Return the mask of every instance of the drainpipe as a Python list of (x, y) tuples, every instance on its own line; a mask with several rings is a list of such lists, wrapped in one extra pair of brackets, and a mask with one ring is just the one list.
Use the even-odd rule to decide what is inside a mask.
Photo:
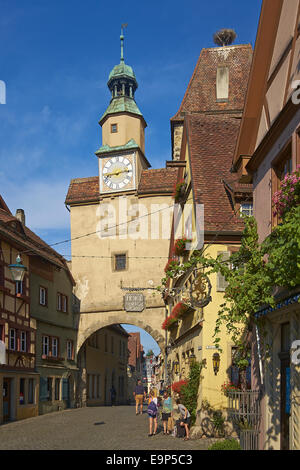
[(259, 335), (257, 325), (255, 328), (257, 344), (258, 354), (259, 363), (260, 377), (261, 383), (263, 386), (263, 380), (264, 382), (263, 375), (262, 360), (261, 355), (261, 351)]

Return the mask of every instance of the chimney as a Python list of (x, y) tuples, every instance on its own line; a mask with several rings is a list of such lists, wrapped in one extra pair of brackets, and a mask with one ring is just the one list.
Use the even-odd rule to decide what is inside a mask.
[(17, 209), (16, 212), (15, 216), (24, 226), (25, 224), (25, 213), (23, 209)]

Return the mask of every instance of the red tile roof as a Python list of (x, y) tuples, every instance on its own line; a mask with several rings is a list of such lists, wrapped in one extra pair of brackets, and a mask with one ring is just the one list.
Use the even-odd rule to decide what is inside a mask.
[[(249, 75), (252, 58), (252, 48), (250, 44), (248, 45), (240, 45), (202, 49), (197, 63), (183, 99), (178, 111), (170, 121), (182, 121), (186, 113), (229, 113), (243, 110)], [(227, 102), (217, 102), (216, 97), (216, 79), (218, 66), (227, 66), (229, 69), (229, 98)]]
[(226, 188), (223, 181), (227, 179), (232, 179), (231, 171), (232, 158), (239, 129), (240, 122), (233, 117), (218, 115), (188, 115), (186, 119), (187, 133), (190, 152), (190, 157), (192, 180), (195, 202), (200, 204), (204, 204), (204, 215), (205, 231), (220, 231), (239, 232), (243, 230), (244, 225), (240, 217), (235, 215), (230, 192)]
[(173, 193), (175, 184), (177, 179), (178, 169), (174, 168), (165, 168), (163, 169), (158, 169), (144, 170), (142, 173), (141, 178), (138, 189), (138, 194), (159, 193)]
[[(6, 239), (18, 247), (21, 255), (23, 251), (30, 256), (37, 255), (45, 259), (59, 267), (66, 270), (74, 286), (75, 282), (70, 272), (66, 261), (63, 256), (58, 253), (26, 226), (21, 223), (17, 218), (13, 216), (7, 206), (5, 207), (8, 209), (0, 208), (0, 237)], [(0, 205), (4, 208), (3, 204)], [(0, 200), (4, 202), (2, 198)]]
[[(163, 169), (152, 169), (143, 170), (141, 176), (138, 188), (138, 194), (172, 193), (176, 182), (177, 174), (178, 170), (173, 168), (165, 168)], [(69, 205), (72, 204), (86, 202), (86, 203), (98, 201), (100, 200), (99, 185), (99, 176), (94, 177), (73, 179), (70, 184), (66, 198), (65, 203)]]

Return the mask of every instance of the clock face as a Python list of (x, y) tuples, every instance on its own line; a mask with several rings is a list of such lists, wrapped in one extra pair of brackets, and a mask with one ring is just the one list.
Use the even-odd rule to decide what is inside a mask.
[(117, 156), (111, 158), (104, 164), (102, 172), (102, 177), (104, 185), (108, 188), (114, 191), (126, 189), (132, 180), (133, 176), (133, 164), (131, 159), (124, 156)]

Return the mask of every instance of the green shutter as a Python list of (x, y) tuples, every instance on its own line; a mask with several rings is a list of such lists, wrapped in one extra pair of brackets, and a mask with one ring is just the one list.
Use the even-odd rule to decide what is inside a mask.
[(62, 399), (64, 400), (68, 400), (69, 396), (69, 382), (67, 378), (63, 378), (62, 381)]

